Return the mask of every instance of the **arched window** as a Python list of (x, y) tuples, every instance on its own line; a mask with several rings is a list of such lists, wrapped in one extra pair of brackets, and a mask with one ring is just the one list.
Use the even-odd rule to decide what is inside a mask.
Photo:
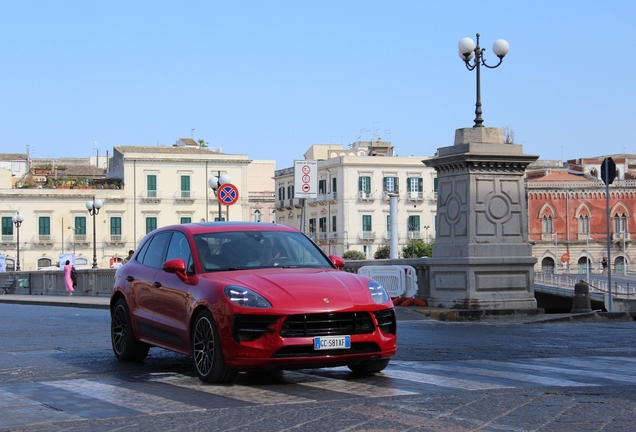
[(89, 263), (87, 258), (83, 257), (77, 257), (75, 260), (75, 265), (77, 266), (84, 265), (88, 265)]
[(589, 234), (589, 219), (587, 215), (582, 217), (582, 214), (579, 218), (578, 223), (578, 232), (581, 234)]
[(47, 258), (40, 258), (39, 260), (38, 258), (37, 264), (38, 268), (50, 267), (52, 264), (52, 263), (51, 259)]
[(553, 230), (552, 217), (550, 216), (544, 216), (542, 219), (542, 233), (545, 234), (552, 234)]
[(624, 213), (620, 215), (618, 213), (614, 215), (613, 222), (613, 232), (616, 233), (627, 232), (627, 218), (625, 214)]
[(261, 222), (261, 212), (259, 210), (255, 210), (253, 214), (253, 218), (254, 222)]

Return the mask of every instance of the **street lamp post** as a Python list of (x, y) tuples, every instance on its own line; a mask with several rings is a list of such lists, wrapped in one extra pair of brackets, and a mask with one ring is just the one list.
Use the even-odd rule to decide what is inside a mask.
[(220, 171), (218, 171), (218, 176), (211, 177), (208, 181), (209, 187), (212, 188), (217, 199), (218, 203), (218, 221), (222, 221), (222, 213), (221, 202), (218, 196), (218, 189), (222, 186), (231, 182), (229, 175), (225, 174), (222, 175)]
[(102, 201), (94, 198), (90, 201), (86, 202), (86, 207), (93, 219), (93, 263), (92, 268), (95, 269), (99, 266), (97, 264), (96, 241), (96, 216), (103, 205)]
[(586, 277), (587, 277), (586, 281), (589, 283), (590, 262), (589, 255), (589, 239), (590, 237), (589, 230), (586, 236)]
[(625, 277), (627, 274), (627, 262), (626, 257), (627, 259), (626, 248), (626, 229), (624, 228), (622, 232), (623, 248), (623, 255), (624, 253), (623, 260), (623, 273)]
[[(481, 116), (482, 112), (481, 103), (480, 74), (480, 69), (482, 64), (488, 68), (496, 68), (502, 63), (504, 56), (509, 52), (509, 45), (507, 41), (500, 39), (495, 41), (492, 48), (494, 53), (499, 57), (499, 61), (496, 65), (492, 66), (486, 64), (484, 56), (485, 48), (482, 49), (479, 42), (480, 34), (476, 33), (476, 47), (474, 41), (470, 38), (466, 37), (461, 39), (458, 45), (459, 53), (460, 58), (465, 62), (466, 67), (469, 71), (476, 70), (476, 107), (475, 112), (476, 116), (473, 127), (483, 127), (483, 120)], [(475, 57), (474, 61), (471, 65), (470, 60)]]
[(553, 235), (555, 238), (555, 265), (554, 274), (558, 274), (558, 233), (554, 233)]
[(15, 226), (16, 226), (17, 234), (17, 254), (16, 267), (16, 271), (20, 271), (21, 270), (20, 263), (20, 228), (22, 223), (24, 219), (24, 216), (19, 213), (13, 216), (12, 215), (12, 220)]
[(76, 251), (76, 246), (75, 231), (75, 227), (71, 226), (68, 227), (69, 230), (73, 230), (73, 254), (75, 257)]
[(426, 231), (426, 243), (429, 244), (428, 229), (429, 231), (430, 226), (427, 225), (423, 227)]

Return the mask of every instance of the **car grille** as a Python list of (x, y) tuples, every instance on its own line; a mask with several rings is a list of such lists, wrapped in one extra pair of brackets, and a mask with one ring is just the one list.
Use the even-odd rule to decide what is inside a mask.
[(313, 345), (289, 346), (279, 350), (271, 357), (274, 358), (312, 357), (325, 356), (342, 355), (359, 354), (380, 352), (379, 346), (375, 343), (371, 342), (363, 342), (359, 343), (352, 343), (350, 349), (320, 350), (315, 350)]
[(280, 334), (282, 338), (297, 337), (310, 337), (334, 335), (342, 335), (365, 334), (372, 333), (375, 329), (373, 321), (369, 313), (363, 312), (347, 312), (341, 313), (305, 314), (289, 316), (285, 321), (281, 329)]
[(271, 328), (280, 318), (279, 316), (255, 315), (238, 315), (233, 317), (232, 322), (232, 335), (235, 341), (239, 342), (248, 341), (253, 341), (265, 333), (274, 332), (275, 330)]
[(374, 314), (378, 323), (378, 327), (386, 334), (396, 334), (397, 327), (395, 313), (394, 308), (385, 310), (374, 312)]

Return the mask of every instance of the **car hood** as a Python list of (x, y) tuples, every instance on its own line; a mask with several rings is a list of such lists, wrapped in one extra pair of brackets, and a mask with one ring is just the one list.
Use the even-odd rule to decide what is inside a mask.
[(338, 270), (324, 269), (269, 269), (228, 272), (222, 275), (217, 273), (213, 276), (205, 275), (225, 285), (237, 285), (251, 289), (266, 298), (275, 308), (293, 310), (298, 308), (305, 311), (312, 310), (338, 310), (365, 305), (375, 305), (370, 295), (367, 283), (370, 279), (364, 277)]

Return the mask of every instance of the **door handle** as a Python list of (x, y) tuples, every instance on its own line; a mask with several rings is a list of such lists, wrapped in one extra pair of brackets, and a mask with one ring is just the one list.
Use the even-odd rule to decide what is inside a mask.
[(162, 287), (162, 284), (160, 282), (156, 281), (153, 283), (153, 287), (154, 285), (157, 289), (158, 288)]
[(134, 281), (134, 277), (133, 277), (129, 275), (129, 276), (126, 277), (126, 279), (129, 283), (130, 282)]

